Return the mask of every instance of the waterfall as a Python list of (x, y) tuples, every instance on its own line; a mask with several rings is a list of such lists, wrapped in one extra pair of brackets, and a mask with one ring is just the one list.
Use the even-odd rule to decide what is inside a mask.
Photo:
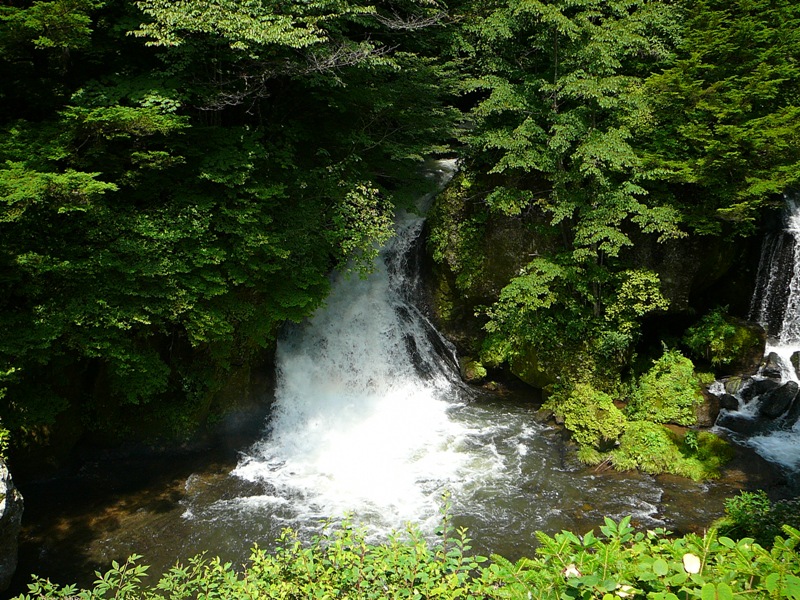
[(800, 397), (797, 393), (798, 373), (794, 365), (800, 357), (800, 275), (800, 197), (787, 197), (782, 216), (782, 229), (765, 234), (749, 317), (763, 326), (768, 334), (764, 365), (750, 382), (735, 392), (740, 405), (735, 412), (724, 411), (717, 424), (744, 434), (740, 439), (764, 457), (792, 471), (800, 471)]
[[(465, 394), (458, 377), (454, 349), (441, 337), (412, 302), (416, 285), (415, 272), (405, 264), (421, 230), (424, 218), (404, 211), (396, 218), (396, 235), (380, 253), (370, 277), (337, 275), (325, 307), (310, 320), (290, 331), (280, 341), (277, 352), (277, 390), (268, 435), (243, 459), (234, 473), (243, 479), (265, 483), (280, 498), (291, 498), (294, 507), (307, 516), (340, 516), (357, 508), (361, 514), (400, 528), (406, 520), (437, 519), (440, 495), (473, 457), (457, 448), (467, 431), (448, 416)], [(442, 185), (453, 174), (454, 162), (441, 163), (437, 174)]]
[[(576, 465), (565, 465), (561, 436), (532, 418), (537, 408), (527, 400), (508, 395), (499, 401), (497, 396), (468, 386), (460, 380), (454, 348), (439, 334), (415, 304), (418, 274), (410, 261), (424, 223), (419, 214), (401, 213), (396, 218), (396, 235), (381, 252), (369, 277), (335, 275), (326, 304), (304, 323), (287, 329), (279, 341), (276, 358), (277, 376), (275, 398), (264, 437), (243, 454), (221, 499), (200, 483), (192, 484), (183, 518), (196, 524), (203, 523), (204, 535), (227, 540), (236, 532), (242, 544), (273, 538), (287, 525), (306, 535), (317, 533), (320, 521), (350, 515), (376, 539), (413, 521), (428, 536), (435, 537), (445, 492), (450, 495), (454, 518), (478, 537), (485, 550), (521, 554), (533, 538), (535, 529), (588, 528), (608, 514), (617, 518), (631, 514), (654, 527), (665, 523), (656, 516), (663, 490), (648, 477), (601, 477)], [(453, 161), (438, 164), (435, 171), (441, 185), (453, 174)], [(422, 198), (417, 212), (423, 213), (432, 196)]]
[(782, 230), (767, 233), (762, 246), (762, 252), (750, 309), (750, 319), (759, 322), (766, 330), (774, 344), (778, 346), (800, 346), (800, 253), (797, 249), (800, 232), (800, 201), (796, 198), (787, 198), (783, 216), (784, 226)]

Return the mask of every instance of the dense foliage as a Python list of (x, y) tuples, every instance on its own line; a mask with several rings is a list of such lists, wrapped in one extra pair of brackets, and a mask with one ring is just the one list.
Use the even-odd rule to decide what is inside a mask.
[(727, 315), (724, 306), (711, 311), (700, 319), (698, 323), (687, 329), (683, 337), (683, 342), (695, 356), (710, 363), (714, 367), (723, 367), (737, 364), (755, 351), (759, 351), (761, 341), (753, 328), (736, 321)]
[[(643, 373), (660, 340), (642, 340), (642, 327), (668, 312), (691, 309), (688, 292), (675, 293), (683, 259), (704, 265), (695, 272), (719, 278), (726, 251), (706, 240), (727, 240), (752, 233), (761, 207), (781, 202), (783, 193), (797, 186), (800, 124), (798, 6), (791, 2), (695, 2), (560, 0), (541, 2), (498, 0), (491, 2), (464, 2), (462, 24), (453, 39), (452, 54), (464, 73), (462, 92), (470, 104), (467, 125), (459, 133), (464, 155), (464, 176), (433, 220), (432, 249), (449, 278), (453, 296), (471, 296), (473, 308), (485, 327), (480, 359), (489, 368), (506, 367), (527, 382), (551, 394), (549, 404), (583, 448), (581, 456), (595, 463), (600, 446), (622, 442), (621, 425), (608, 406), (615, 402), (630, 421), (626, 439), (653, 440), (652, 447), (679, 452), (668, 431), (651, 423), (695, 424), (694, 408), (702, 399), (691, 361), (669, 353), (659, 360), (672, 363)], [(695, 356), (716, 366), (731, 365), (759, 346), (759, 337), (716, 310), (687, 332), (683, 340)], [(518, 245), (515, 269), (487, 269), (498, 231), (511, 231), (508, 221), (521, 222), (537, 244)], [(616, 466), (645, 464), (638, 450), (617, 458)], [(694, 250), (670, 261), (662, 256), (692, 242)], [(611, 439), (602, 436), (613, 421), (620, 433)], [(670, 330), (668, 344), (678, 344), (682, 332)], [(699, 248), (716, 248), (703, 257)], [(455, 313), (458, 305), (442, 300)]]
[(719, 477), (719, 468), (732, 458), (732, 449), (729, 444), (712, 433), (688, 429), (668, 428), (666, 424), (689, 426), (696, 424), (696, 409), (703, 400), (699, 381), (691, 361), (675, 350), (665, 349), (663, 355), (629, 388), (625, 398), (627, 402), (615, 401), (610, 395), (586, 383), (566, 383), (554, 387), (555, 391), (544, 405), (562, 422), (578, 447), (577, 457), (583, 462), (594, 465), (607, 465), (621, 471), (638, 469), (651, 474), (671, 473), (699, 480)]
[(776, 536), (781, 534), (783, 524), (795, 527), (800, 526), (800, 499), (796, 498), (771, 502), (763, 490), (752, 492), (742, 492), (737, 496), (727, 499), (725, 503), (725, 516), (719, 520), (715, 524), (722, 534), (736, 538), (750, 537), (763, 546), (769, 547)]
[(381, 545), (367, 544), (362, 533), (347, 524), (313, 540), (309, 546), (301, 543), (288, 531), (282, 536), (279, 548), (271, 554), (256, 548), (242, 571), (217, 559), (195, 558), (186, 565), (178, 565), (153, 584), (145, 583), (147, 567), (137, 564), (138, 555), (100, 575), (92, 589), (79, 590), (74, 586), (63, 587), (37, 579), (23, 598), (140, 599), (188, 598), (223, 599), (256, 598), (295, 599), (318, 598), (412, 598), (419, 599), (492, 598), (543, 599), (648, 597), (654, 600), (693, 598), (731, 600), (736, 596), (766, 598), (800, 598), (799, 530), (786, 526), (769, 551), (749, 538), (736, 541), (711, 530), (702, 537), (692, 534), (672, 539), (664, 529), (636, 533), (627, 517), (618, 524), (607, 518), (598, 535), (591, 531), (582, 536), (565, 531), (555, 535), (537, 534), (538, 547), (533, 558), (523, 558), (513, 563), (499, 556), (488, 558), (472, 555), (463, 531), (452, 539), (445, 535), (440, 543), (431, 546), (414, 529)]
[[(472, 351), (487, 368), (506, 366), (561, 399), (592, 398), (583, 412), (610, 415), (609, 403), (626, 404), (627, 420), (691, 425), (688, 362), (642, 377), (642, 324), (672, 309), (668, 286), (651, 257), (690, 235), (725, 237), (750, 233), (758, 210), (797, 184), (800, 177), (800, 8), (789, 0), (667, 2), (656, 0), (433, 0), (197, 1), (146, 0), (16, 0), (0, 6), (0, 240), (0, 418), (18, 444), (45, 439), (58, 419), (97, 432), (186, 434), (220, 413), (216, 392), (236, 370), (268, 355), (281, 324), (303, 319), (324, 301), (332, 268), (368, 269), (377, 245), (390, 235), (393, 209), (404, 201), (422, 156), (458, 152), (463, 171), (434, 210), (430, 239), (433, 256), (453, 278), (439, 289), (442, 313), (477, 318), (484, 331)], [(691, 349), (722, 365), (737, 342), (718, 321), (704, 320), (684, 338)], [(612, 439), (566, 405), (572, 431)], [(495, 246), (497, 223), (509, 224), (521, 243)]]
[(213, 394), (232, 368), (245, 364), (271, 344), (281, 323), (303, 319), (325, 299), (330, 269), (349, 264), (362, 271), (391, 231), (393, 207), (420, 160), (447, 139), (451, 112), (440, 103), (447, 83), (430, 56), (430, 41), (417, 28), (436, 29), (440, 11), (424, 1), (379, 8), (364, 2), (295, 2), (278, 11), (269, 3), (193, 2), (191, 12), (181, 3), (142, 0), (6, 2), (0, 9), (0, 74), (5, 82), (0, 97), (0, 260), (3, 274), (0, 280), (0, 388), (4, 397), (0, 415), (7, 427), (36, 437), (71, 407), (86, 426), (117, 432), (146, 421), (154, 431), (188, 432), (209, 415)]

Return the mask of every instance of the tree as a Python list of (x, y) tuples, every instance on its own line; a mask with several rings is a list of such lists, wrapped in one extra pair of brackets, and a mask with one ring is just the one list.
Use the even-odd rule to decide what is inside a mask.
[(719, 233), (726, 230), (751, 232), (761, 205), (798, 186), (800, 176), (800, 6), (788, 0), (724, 1), (700, 0), (684, 4), (684, 35), (675, 59), (664, 71), (650, 78), (646, 90), (655, 108), (657, 126), (653, 128), (648, 163), (662, 170), (689, 222), (699, 233)]
[[(144, 423), (159, 433), (188, 433), (215, 409), (210, 401), (232, 367), (247, 364), (272, 343), (282, 323), (304, 319), (324, 300), (332, 267), (368, 267), (377, 243), (389, 236), (397, 189), (415, 175), (418, 158), (439, 144), (452, 119), (437, 86), (438, 71), (421, 32), (396, 28), (439, 10), (413, 2), (380, 9), (357, 2), (248, 3), (200, 0), (196, 2), (52, 0), (3, 7), (0, 11), (0, 72), (11, 73), (20, 62), (37, 67), (20, 71), (18, 87), (1, 96), (0, 203), (0, 323), (9, 333), (0, 343), (0, 387), (6, 390), (0, 415), (9, 428), (34, 432), (72, 405), (90, 427), (118, 431), (120, 423)], [(31, 107), (24, 96), (38, 89)]]
[(501, 292), (499, 303), (488, 310), (488, 331), (519, 342), (510, 344), (522, 353), (531, 346), (544, 353), (554, 346), (571, 355), (593, 348), (605, 355), (626, 355), (636, 337), (636, 327), (614, 322), (624, 314), (638, 319), (648, 312), (666, 308), (655, 274), (625, 264), (623, 250), (633, 245), (630, 232), (635, 228), (663, 239), (681, 236), (680, 215), (672, 206), (648, 199), (647, 182), (659, 176), (642, 158), (641, 137), (653, 119), (643, 85), (649, 72), (668, 56), (676, 29), (676, 14), (671, 4), (649, 1), (608, 1), (590, 0), (545, 2), (515, 0), (471, 7), (470, 19), (464, 27), (459, 51), (475, 68), (464, 88), (477, 99), (469, 117), (475, 122), (464, 134), (471, 166), (501, 180), (485, 197), (487, 209), (511, 215), (542, 213), (551, 226), (559, 228), (562, 251), (537, 258)]

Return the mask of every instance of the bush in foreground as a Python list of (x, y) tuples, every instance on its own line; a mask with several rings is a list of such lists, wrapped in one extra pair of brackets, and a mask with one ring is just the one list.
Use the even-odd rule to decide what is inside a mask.
[(715, 524), (718, 530), (723, 534), (733, 538), (742, 537), (752, 537), (755, 541), (764, 546), (769, 547), (775, 537), (781, 533), (783, 524), (787, 524), (793, 527), (800, 527), (800, 498), (781, 500), (774, 502), (770, 501), (765, 491), (759, 490), (753, 492), (742, 492), (737, 496), (725, 500), (725, 517), (719, 520)]
[(35, 578), (25, 598), (131, 599), (221, 599), (398, 598), (421, 599), (437, 598), (602, 599), (648, 598), (656, 600), (759, 598), (800, 598), (800, 557), (797, 550), (800, 531), (784, 526), (785, 539), (777, 536), (770, 551), (748, 538), (737, 541), (719, 535), (713, 529), (702, 537), (692, 534), (673, 540), (665, 530), (634, 532), (628, 516), (618, 524), (607, 518), (598, 535), (590, 532), (581, 537), (565, 531), (553, 536), (537, 533), (539, 545), (534, 558), (525, 558), (513, 563), (499, 556), (488, 558), (469, 555), (470, 547), (463, 531), (451, 539), (446, 521), (441, 542), (432, 546), (412, 527), (405, 536), (394, 536), (381, 545), (368, 544), (362, 532), (346, 523), (304, 545), (292, 532), (285, 532), (273, 554), (254, 547), (249, 563), (239, 570), (230, 563), (196, 557), (185, 566), (178, 565), (153, 584), (144, 583), (147, 567), (138, 564), (139, 555), (99, 576), (92, 589), (80, 590), (73, 586), (63, 587)]

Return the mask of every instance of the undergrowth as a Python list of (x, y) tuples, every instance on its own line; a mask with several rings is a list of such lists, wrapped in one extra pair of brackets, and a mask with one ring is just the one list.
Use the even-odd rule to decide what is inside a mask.
[(628, 516), (618, 523), (607, 518), (596, 535), (592, 530), (581, 537), (565, 530), (552, 536), (537, 532), (538, 547), (533, 557), (512, 562), (500, 556), (484, 557), (470, 555), (469, 540), (462, 529), (453, 537), (446, 519), (440, 542), (431, 546), (413, 526), (403, 536), (395, 535), (383, 544), (367, 544), (364, 533), (347, 522), (304, 545), (291, 530), (284, 532), (273, 554), (255, 547), (247, 564), (241, 567), (220, 560), (197, 557), (170, 570), (157, 581), (147, 582), (147, 567), (139, 563), (140, 556), (135, 555), (98, 577), (92, 589), (63, 586), (35, 578), (25, 599), (92, 599), (113, 598), (118, 600), (213, 599), (357, 599), (402, 598), (417, 599), (496, 598), (558, 600), (602, 598), (608, 600), (642, 597), (657, 600), (760, 598), (800, 598), (799, 530), (786, 526), (769, 551), (749, 538), (737, 541), (720, 535), (713, 529), (701, 537), (692, 533), (675, 539), (665, 530), (634, 532)]

